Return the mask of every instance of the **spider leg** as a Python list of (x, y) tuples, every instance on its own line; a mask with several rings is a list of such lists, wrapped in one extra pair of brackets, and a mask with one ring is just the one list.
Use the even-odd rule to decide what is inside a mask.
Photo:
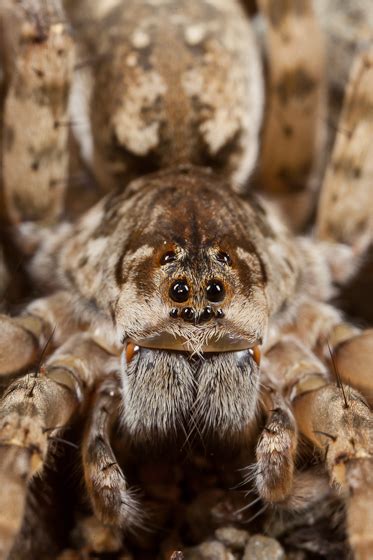
[(320, 359), (294, 334), (289, 333), (284, 335), (267, 350), (263, 364), (263, 369), (266, 376), (284, 398), (291, 402), (298, 394), (324, 386), (328, 381), (328, 373), (327, 369)]
[(373, 402), (373, 388), (371, 378), (371, 369), (373, 346), (373, 329), (364, 330), (344, 321), (341, 312), (326, 303), (309, 300), (303, 303), (298, 311), (295, 327), (296, 333), (306, 347), (312, 349), (322, 356), (323, 361), (327, 362), (334, 378), (340, 377), (342, 381), (360, 391), (370, 404)]
[[(3, 167), (3, 142), (4, 128), (3, 124), (4, 112), (4, 107), (6, 92), (6, 86), (4, 58), (3, 54), (4, 50), (3, 40), (4, 34), (2, 31), (2, 25), (1, 14), (0, 17), (0, 164), (1, 170)], [(6, 219), (5, 204), (4, 200), (3, 183), (3, 173), (0, 173), (0, 218), (3, 223)]]
[(268, 194), (274, 197), (295, 229), (301, 229), (312, 211), (316, 177), (319, 173), (320, 161), (325, 139), (325, 109), (324, 48), (320, 26), (313, 12), (312, 2), (308, 0), (294, 0), (280, 3), (276, 0), (260, 0), (258, 4), (266, 24), (266, 51), (269, 69), (267, 93), (268, 103), (264, 128), (260, 172), (261, 187)]
[(371, 139), (373, 131), (373, 118), (371, 107), (373, 80), (373, 50), (368, 50), (359, 54), (352, 68), (350, 76), (343, 108), (339, 123), (333, 151), (323, 184), (319, 203), (317, 221), (317, 235), (319, 239), (335, 243), (341, 243), (351, 246), (355, 255), (359, 255), (365, 250), (372, 238), (373, 224), (372, 212), (373, 200), (373, 191), (371, 187), (371, 181), (373, 154)]
[(54, 295), (36, 300), (27, 306), (22, 314), (16, 317), (12, 317), (5, 315), (0, 315), (0, 376), (15, 373), (25, 369), (36, 363), (53, 338), (53, 344), (60, 343), (66, 339), (66, 334), (77, 330), (77, 325), (72, 318), (71, 308), (69, 295), (65, 292), (56, 292)]
[(325, 463), (331, 480), (340, 490), (347, 506), (347, 526), (350, 542), (356, 558), (370, 558), (373, 551), (373, 543), (371, 529), (373, 521), (372, 513), (373, 493), (372, 461), (373, 451), (373, 418), (371, 410), (359, 393), (347, 385), (328, 384), (316, 390), (298, 396), (293, 403), (294, 411), (299, 430), (324, 456)]
[(287, 335), (269, 349), (266, 353), (263, 364), (263, 373), (270, 388), (264, 396), (263, 405), (267, 416), (267, 420), (256, 449), (257, 471), (255, 482), (258, 491), (263, 500), (274, 504), (288, 502), (294, 492), (295, 462), (297, 453), (298, 433), (297, 425), (292, 411), (291, 398), (300, 391), (309, 390), (325, 384), (326, 369), (322, 364), (295, 336)]
[(373, 406), (373, 391), (372, 374), (373, 352), (373, 329), (369, 329), (361, 331), (355, 327), (346, 323), (341, 323), (334, 328), (330, 337), (330, 342), (335, 372), (334, 373), (339, 376), (343, 383), (350, 385), (359, 391), (365, 398), (370, 405)]
[(21, 449), (13, 447), (0, 447), (0, 476), (2, 484), (2, 490), (0, 494), (0, 558), (6, 558), (16, 535), (20, 529), (24, 513), (28, 479), (27, 475), (30, 469), (30, 452), (26, 449)]
[[(364, 549), (371, 551), (371, 506), (373, 498), (373, 481), (370, 473), (372, 464), (372, 438), (373, 418), (369, 407), (362, 396), (349, 386), (329, 382), (330, 375), (317, 357), (299, 340), (289, 335), (268, 351), (267, 356), (273, 362), (268, 372), (269, 377), (276, 375), (278, 382), (282, 383), (282, 391), (289, 396), (299, 433), (318, 449), (324, 460), (331, 481), (340, 488), (347, 507), (347, 516), (348, 530), (351, 546), (364, 558)], [(361, 520), (357, 523), (356, 516)]]
[(84, 477), (90, 500), (95, 514), (102, 523), (132, 529), (139, 526), (142, 521), (142, 515), (136, 499), (128, 488), (125, 477), (117, 461), (111, 445), (110, 440), (113, 422), (117, 419), (121, 404), (120, 381), (116, 376), (112, 375), (104, 379), (95, 391), (92, 403), (91, 412), (87, 421), (82, 443), (82, 453)]
[(60, 1), (47, 2), (40, 0), (15, 2), (8, 0), (1, 3), (0, 22), (3, 33), (2, 45), (5, 63), (6, 89), (3, 116), (3, 172), (4, 194), (7, 213), (11, 222), (29, 221), (54, 222), (61, 212), (68, 175), (68, 93), (73, 73), (74, 53), (74, 44), (69, 34)]
[(41, 469), (51, 440), (58, 437), (61, 432), (72, 420), (74, 416), (82, 407), (93, 385), (108, 366), (108, 359), (112, 356), (86, 334), (76, 334), (69, 338), (47, 361), (45, 365), (37, 372), (29, 374), (13, 382), (6, 390), (0, 402), (0, 443), (8, 445), (13, 445), (29, 449), (32, 453), (31, 468), (32, 473)]
[(272, 393), (272, 404), (267, 421), (256, 448), (257, 470), (255, 481), (258, 492), (260, 496), (264, 501), (272, 503), (283, 502), (291, 493), (293, 485), (294, 467), (297, 445), (297, 431), (295, 421), (291, 409), (279, 393)]
[[(372, 459), (373, 450), (372, 443), (373, 419), (371, 410), (362, 396), (349, 386), (343, 385), (339, 379), (337, 384), (329, 382), (331, 376), (321, 361), (294, 335), (286, 335), (266, 352), (266, 361), (263, 366), (268, 379), (291, 405), (298, 431), (304, 438), (318, 449), (327, 469), (331, 482), (341, 489), (342, 495), (347, 508), (347, 523), (350, 542), (358, 558), (368, 558), (372, 551), (371, 524), (371, 507), (373, 498)], [(294, 500), (289, 491), (287, 498), (290, 505)], [(297, 491), (294, 483), (292, 493)]]
[(305, 347), (314, 351), (321, 348), (326, 347), (332, 331), (338, 325), (342, 322), (342, 315), (340, 311), (327, 303), (306, 299), (299, 307), (297, 311), (297, 316), (291, 330), (302, 343)]

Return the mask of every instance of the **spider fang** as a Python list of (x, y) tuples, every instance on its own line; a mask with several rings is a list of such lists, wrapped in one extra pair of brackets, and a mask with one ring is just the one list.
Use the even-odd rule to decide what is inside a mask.
[(126, 363), (129, 364), (137, 353), (139, 352), (139, 346), (135, 345), (133, 342), (129, 341), (126, 346), (125, 351), (126, 359)]
[(260, 346), (258, 345), (249, 349), (249, 351), (257, 365), (260, 366), (261, 357), (261, 353)]

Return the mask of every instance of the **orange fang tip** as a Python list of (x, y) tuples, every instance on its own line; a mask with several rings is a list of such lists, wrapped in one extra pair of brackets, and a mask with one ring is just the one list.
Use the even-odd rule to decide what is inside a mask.
[(258, 345), (251, 348), (249, 350), (252, 355), (254, 360), (258, 366), (259, 367), (261, 359), (261, 353), (260, 346)]
[(126, 346), (125, 352), (127, 365), (128, 364), (132, 361), (132, 360), (139, 350), (139, 346), (138, 346), (131, 342), (128, 342)]

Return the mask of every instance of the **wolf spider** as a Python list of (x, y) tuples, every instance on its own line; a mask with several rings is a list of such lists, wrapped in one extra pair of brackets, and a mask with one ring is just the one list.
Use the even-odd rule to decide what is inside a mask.
[[(127, 465), (157, 451), (181, 464), (184, 456), (204, 449), (218, 464), (231, 454), (232, 472), (263, 506), (255, 511), (247, 500), (247, 510), (256, 515), (304, 511), (319, 499), (320, 480), (326, 474), (331, 485), (320, 498), (334, 492), (345, 506), (349, 541), (356, 558), (368, 558), (373, 549), (369, 523), (372, 515), (371, 363), (373, 332), (350, 325), (329, 300), (357, 269), (371, 238), (371, 191), (368, 176), (372, 124), (371, 97), (373, 55), (368, 51), (360, 54), (353, 68), (333, 152), (323, 181), (314, 232), (304, 235), (313, 207), (315, 185), (320, 181), (325, 90), (320, 32), (309, 1), (258, 1), (260, 14), (266, 24), (267, 102), (264, 109), (263, 65), (248, 18), (235, 0), (168, 1), (140, 0), (91, 2), (24, 0), (6, 0), (0, 10), (2, 25), (2, 218), (26, 258), (32, 280), (44, 293), (15, 316), (0, 316), (0, 374), (9, 381), (0, 403), (0, 440), (8, 454), (2, 472), (4, 486), (17, 471), (15, 447), (26, 450), (23, 476), (40, 485), (56, 444), (68, 429), (77, 427), (83, 476), (92, 511), (103, 524), (125, 531), (141, 531), (148, 521), (141, 501), (126, 477)], [(68, 173), (68, 158), (77, 146), (67, 135), (70, 127), (101, 188), (92, 207), (78, 195), (61, 223)], [(11, 547), (10, 558), (56, 557), (27, 533), (27, 514), (17, 537), (27, 490), (21, 483), (16, 486), (18, 524), (2, 522), (4, 555)], [(259, 141), (263, 115), (262, 147)]]

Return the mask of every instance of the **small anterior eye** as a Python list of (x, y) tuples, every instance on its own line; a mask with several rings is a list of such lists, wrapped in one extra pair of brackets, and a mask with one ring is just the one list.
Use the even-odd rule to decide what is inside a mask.
[(189, 297), (189, 288), (187, 282), (184, 280), (176, 280), (172, 285), (170, 289), (170, 298), (177, 302), (186, 302)]
[(223, 251), (219, 251), (216, 256), (217, 260), (222, 263), (228, 265), (229, 267), (232, 263), (231, 257), (227, 253)]
[(193, 309), (189, 307), (187, 307), (182, 310), (182, 315), (183, 319), (187, 321), (191, 321), (194, 319), (195, 315), (195, 313)]
[(210, 306), (206, 306), (202, 312), (200, 316), (200, 321), (207, 321), (211, 319), (214, 315), (214, 311), (213, 310)]
[(223, 284), (219, 281), (217, 280), (213, 280), (207, 285), (206, 290), (206, 296), (209, 301), (214, 302), (219, 302), (223, 300), (225, 296), (225, 292)]
[(174, 251), (169, 251), (165, 253), (161, 256), (160, 263), (162, 265), (168, 264), (176, 260), (176, 255)]

